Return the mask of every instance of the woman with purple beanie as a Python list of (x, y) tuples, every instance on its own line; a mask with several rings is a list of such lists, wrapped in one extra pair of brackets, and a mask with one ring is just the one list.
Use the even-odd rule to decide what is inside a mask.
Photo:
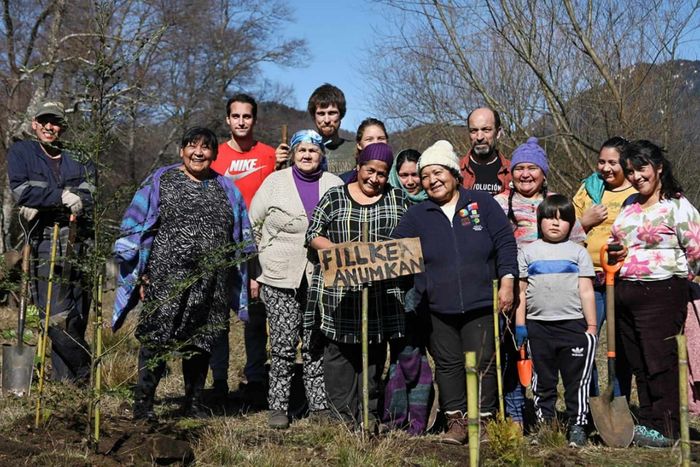
[(323, 383), (322, 354), (310, 350), (311, 332), (302, 334), (302, 314), (306, 304), (307, 291), (312, 269), (307, 259), (307, 250), (305, 246), (305, 234), (313, 211), (319, 200), (330, 188), (343, 184), (341, 179), (323, 170), (324, 148), (321, 136), (313, 130), (301, 130), (293, 135), (290, 144), (292, 166), (273, 173), (267, 177), (253, 198), (250, 208), (250, 217), (259, 251), (258, 261), (260, 268), (250, 273), (261, 285), (261, 297), (266, 306), (269, 324), (271, 355), (270, 379), (268, 401), (270, 409), (269, 424), (272, 428), (287, 428), (289, 424), (288, 410), (291, 382), (295, 363), (297, 343), (302, 339), (303, 375), (304, 383), (311, 413), (324, 411), (327, 407)]

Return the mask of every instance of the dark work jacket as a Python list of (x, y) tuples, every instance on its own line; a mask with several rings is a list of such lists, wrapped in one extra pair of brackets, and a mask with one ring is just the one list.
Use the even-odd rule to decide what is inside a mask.
[(489, 193), (459, 188), (460, 195), (452, 221), (448, 220), (438, 204), (429, 199), (409, 208), (394, 231), (393, 237), (398, 238), (420, 237), (426, 272), (415, 275), (415, 286), (431, 312), (450, 314), (464, 313), (480, 308), (493, 306), (493, 290), (492, 281), (507, 274), (517, 277), (517, 247), (510, 223), (498, 204)]
[(45, 154), (38, 141), (18, 141), (10, 147), (7, 157), (9, 181), (13, 196), (18, 205), (39, 208), (39, 221), (43, 224), (48, 225), (58, 221), (62, 225), (67, 223), (69, 211), (62, 206), (61, 194), (63, 190), (67, 189), (80, 196), (83, 202), (84, 214), (78, 217), (80, 226), (84, 228), (93, 204), (94, 178), (95, 174), (92, 164), (84, 165), (78, 162), (67, 152), (62, 153), (59, 179), (54, 173)]

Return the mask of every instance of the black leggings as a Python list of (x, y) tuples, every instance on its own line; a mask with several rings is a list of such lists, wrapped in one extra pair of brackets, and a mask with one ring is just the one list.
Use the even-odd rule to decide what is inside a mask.
[(435, 362), (436, 379), (439, 390), (440, 405), (443, 411), (459, 411), (466, 412), (466, 376), (464, 351), (476, 351), (477, 355), (478, 370), (481, 377), (480, 414), (495, 415), (497, 410), (497, 385), (495, 360), (494, 327), (492, 309), (489, 307), (458, 314), (431, 313), (430, 352)]

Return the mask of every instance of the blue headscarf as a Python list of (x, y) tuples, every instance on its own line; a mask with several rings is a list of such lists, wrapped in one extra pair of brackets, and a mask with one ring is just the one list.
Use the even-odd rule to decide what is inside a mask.
[(296, 148), (300, 143), (304, 142), (313, 144), (319, 147), (322, 156), (320, 164), (320, 169), (324, 172), (328, 170), (328, 163), (325, 154), (326, 149), (321, 136), (316, 131), (309, 129), (306, 129), (295, 132), (290, 141), (290, 154), (294, 154)]
[(309, 129), (306, 129), (295, 132), (290, 141), (290, 152), (293, 153), (296, 148), (300, 143), (305, 142), (313, 144), (319, 147), (322, 154), (325, 154), (325, 147), (323, 143), (322, 138), (316, 131)]

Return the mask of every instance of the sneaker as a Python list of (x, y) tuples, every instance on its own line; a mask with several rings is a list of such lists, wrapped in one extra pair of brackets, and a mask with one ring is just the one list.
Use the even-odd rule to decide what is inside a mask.
[(269, 414), (268, 423), (269, 427), (275, 429), (287, 429), (289, 426), (289, 419), (287, 415), (284, 411), (278, 410), (271, 410)]
[(461, 445), (465, 443), (467, 439), (467, 420), (464, 418), (462, 413), (458, 411), (458, 412), (451, 414), (446, 414), (447, 426), (447, 430), (441, 437), (441, 441), (448, 444), (454, 444)]
[(636, 425), (634, 428), (634, 436), (633, 441), (636, 446), (643, 447), (658, 448), (671, 447), (673, 444), (673, 440), (666, 437), (658, 431), (642, 425)]
[(583, 426), (578, 425), (574, 425), (570, 427), (568, 436), (569, 442), (569, 447), (584, 447), (587, 441), (587, 437)]

